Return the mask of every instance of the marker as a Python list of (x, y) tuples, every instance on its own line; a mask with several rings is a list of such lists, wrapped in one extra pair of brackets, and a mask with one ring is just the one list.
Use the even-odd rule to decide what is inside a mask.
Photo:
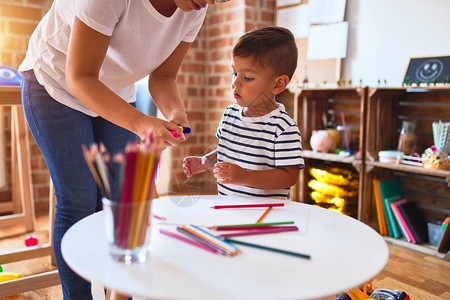
[(192, 128), (188, 127), (179, 126), (180, 129), (182, 133), (186, 133), (187, 134), (191, 133), (191, 129)]
[(170, 130), (170, 131), (174, 138), (178, 138), (179, 137), (179, 133), (178, 132), (174, 130)]
[[(181, 133), (185, 133), (187, 134), (191, 133), (191, 128), (189, 127), (177, 126), (180, 128), (181, 132)], [(170, 130), (170, 131), (174, 138), (178, 138), (180, 135), (177, 131), (173, 130)]]

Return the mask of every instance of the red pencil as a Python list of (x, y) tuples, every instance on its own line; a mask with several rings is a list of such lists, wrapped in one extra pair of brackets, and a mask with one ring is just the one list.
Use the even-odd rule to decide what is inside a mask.
[(245, 208), (264, 207), (275, 207), (284, 206), (284, 203), (266, 203), (264, 204), (245, 204), (227, 205), (218, 205), (212, 206), (210, 207), (216, 209), (231, 208)]
[(232, 233), (227, 233), (219, 235), (219, 237), (223, 238), (230, 237), (242, 236), (255, 235), (273, 233), (285, 232), (290, 231), (298, 231), (298, 227), (296, 226), (288, 226), (291, 227), (296, 227), (294, 228), (279, 228), (273, 229), (255, 230), (243, 231)]

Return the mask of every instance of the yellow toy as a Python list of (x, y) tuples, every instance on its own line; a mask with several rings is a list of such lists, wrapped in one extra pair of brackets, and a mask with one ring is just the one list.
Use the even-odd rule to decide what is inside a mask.
[(25, 277), (23, 275), (19, 273), (9, 272), (1, 272), (0, 275), (0, 282), (3, 282), (20, 278), (21, 278)]
[(310, 175), (312, 176), (319, 181), (333, 185), (344, 186), (351, 188), (358, 188), (358, 179), (354, 178), (352, 178), (352, 176), (348, 174), (336, 174), (326, 170), (315, 168), (310, 168), (309, 171)]
[(312, 199), (317, 203), (323, 203), (332, 204), (338, 208), (342, 208), (345, 204), (345, 200), (342, 198), (325, 195), (319, 192), (315, 191), (314, 191), (310, 193), (311, 199)]
[(312, 180), (308, 182), (308, 186), (312, 189), (316, 191), (320, 192), (323, 194), (335, 197), (351, 197), (356, 196), (358, 192), (357, 190), (353, 190), (347, 191), (344, 189), (340, 187), (325, 183), (316, 180)]

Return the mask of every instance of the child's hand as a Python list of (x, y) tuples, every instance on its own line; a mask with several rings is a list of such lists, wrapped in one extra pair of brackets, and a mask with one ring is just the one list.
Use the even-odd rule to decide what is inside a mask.
[(192, 176), (196, 174), (205, 172), (207, 169), (206, 159), (203, 157), (192, 156), (184, 158), (182, 167), (185, 174), (188, 180), (190, 180)]
[(213, 169), (214, 175), (218, 182), (224, 184), (230, 184), (243, 185), (245, 182), (246, 170), (239, 166), (235, 164), (227, 162), (220, 162), (215, 164)]

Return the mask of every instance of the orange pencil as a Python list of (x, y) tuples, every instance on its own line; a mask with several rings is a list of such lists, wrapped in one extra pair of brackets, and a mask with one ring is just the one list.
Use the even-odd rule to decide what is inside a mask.
[(260, 223), (268, 214), (272, 209), (272, 207), (268, 207), (264, 212), (258, 219), (256, 222), (256, 223)]

